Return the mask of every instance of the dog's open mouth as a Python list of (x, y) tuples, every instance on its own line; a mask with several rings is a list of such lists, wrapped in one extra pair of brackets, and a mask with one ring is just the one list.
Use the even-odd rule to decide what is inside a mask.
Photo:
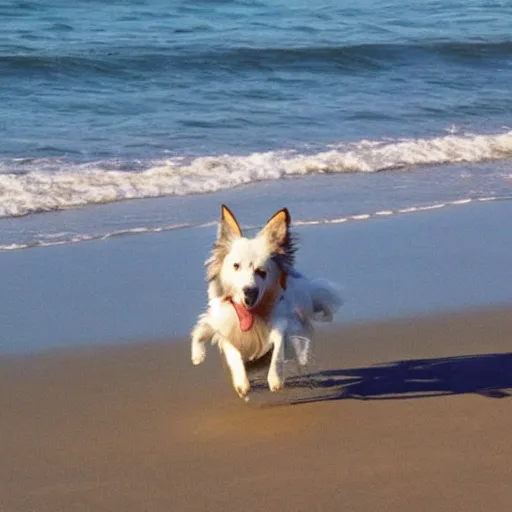
[(254, 321), (254, 315), (246, 306), (242, 304), (238, 304), (230, 300), (230, 301), (234, 308), (237, 314), (239, 320), (240, 328), (244, 332), (249, 330), (252, 328)]

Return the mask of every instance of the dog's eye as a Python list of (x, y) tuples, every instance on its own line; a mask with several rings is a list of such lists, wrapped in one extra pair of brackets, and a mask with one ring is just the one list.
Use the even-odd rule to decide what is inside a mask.
[(239, 270), (240, 266), (240, 264), (239, 263), (235, 263), (234, 262), (233, 267), (235, 271)]
[(260, 269), (256, 269), (255, 272), (260, 278), (265, 279), (267, 275), (267, 271), (264, 269), (258, 268)]

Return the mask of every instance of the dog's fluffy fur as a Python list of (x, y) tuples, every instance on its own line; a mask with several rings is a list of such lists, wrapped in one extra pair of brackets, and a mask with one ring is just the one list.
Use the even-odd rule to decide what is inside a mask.
[[(334, 287), (325, 281), (308, 279), (294, 270), (294, 258), (297, 247), (296, 239), (290, 231), (290, 216), (287, 209), (279, 210), (254, 238), (245, 238), (236, 219), (229, 209), (223, 205), (218, 235), (206, 264), (208, 283), (208, 311), (200, 316), (192, 332), (192, 363), (198, 366), (206, 356), (205, 343), (209, 341), (218, 345), (230, 369), (234, 388), (241, 398), (245, 398), (250, 389), (245, 364), (259, 359), (272, 351), (268, 376), (268, 384), (271, 391), (280, 390), (284, 384), (283, 364), (285, 355), (285, 345), (300, 337), (310, 339), (312, 334), (312, 320), (330, 321), (341, 303), (340, 295)], [(295, 347), (295, 353), (298, 363), (302, 365), (307, 364), (307, 357)]]

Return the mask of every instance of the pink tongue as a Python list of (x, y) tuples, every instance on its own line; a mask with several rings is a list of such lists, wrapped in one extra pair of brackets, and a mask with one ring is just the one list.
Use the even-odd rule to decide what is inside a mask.
[(240, 304), (236, 304), (233, 302), (233, 306), (238, 316), (241, 330), (246, 331), (250, 330), (254, 322), (254, 315), (244, 306)]

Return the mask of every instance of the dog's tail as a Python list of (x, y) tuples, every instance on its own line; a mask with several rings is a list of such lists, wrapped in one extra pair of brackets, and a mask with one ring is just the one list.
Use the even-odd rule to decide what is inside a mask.
[(342, 305), (343, 301), (339, 287), (328, 281), (321, 279), (315, 279), (310, 282), (310, 291), (313, 309), (313, 320), (317, 321), (326, 322), (332, 321), (334, 315)]

